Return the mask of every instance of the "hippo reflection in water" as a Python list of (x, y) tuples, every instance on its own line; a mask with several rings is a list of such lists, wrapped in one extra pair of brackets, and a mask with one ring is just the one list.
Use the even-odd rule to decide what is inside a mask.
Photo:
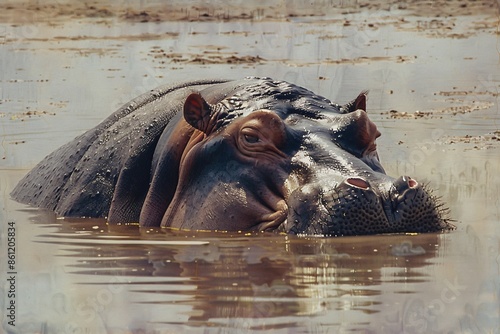
[(173, 86), (163, 86), (131, 101), (94, 128), (50, 154), (22, 179), (12, 193), (13, 198), (21, 202), (50, 209), (63, 216), (106, 217), (110, 224), (136, 222), (143, 226), (158, 226), (188, 229), (243, 231), (278, 231), (296, 234), (309, 234), (335, 236), (411, 232), (433, 232), (452, 228), (441, 205), (423, 184), (407, 176), (395, 178), (386, 175), (377, 155), (375, 140), (381, 135), (366, 113), (366, 94), (362, 93), (352, 102), (341, 106), (296, 85), (267, 78), (247, 78), (239, 81), (214, 80), (190, 82)]

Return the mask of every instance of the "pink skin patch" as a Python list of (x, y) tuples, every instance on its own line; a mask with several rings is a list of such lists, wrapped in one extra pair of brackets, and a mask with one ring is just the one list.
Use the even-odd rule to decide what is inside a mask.
[(369, 184), (364, 180), (359, 178), (351, 177), (353, 178), (348, 178), (345, 182), (350, 185), (361, 189), (365, 190), (369, 189)]

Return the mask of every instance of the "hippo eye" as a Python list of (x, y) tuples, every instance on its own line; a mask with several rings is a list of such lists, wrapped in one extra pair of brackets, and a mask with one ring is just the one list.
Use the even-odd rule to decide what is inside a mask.
[(245, 134), (243, 135), (245, 139), (248, 143), (256, 143), (260, 141), (260, 138), (258, 136), (251, 134)]
[(259, 135), (259, 131), (252, 127), (245, 127), (241, 129), (241, 134), (245, 141), (246, 142), (250, 144), (254, 144), (260, 142), (261, 140)]

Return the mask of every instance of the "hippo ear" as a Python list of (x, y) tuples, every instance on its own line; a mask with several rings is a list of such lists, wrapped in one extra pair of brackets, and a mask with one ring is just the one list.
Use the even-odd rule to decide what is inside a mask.
[(353, 112), (359, 109), (366, 111), (366, 102), (368, 91), (362, 91), (357, 97), (357, 98), (341, 107), (341, 109), (340, 109), (342, 113), (348, 113)]
[(335, 132), (334, 131), (335, 140), (342, 148), (358, 157), (362, 157), (369, 152), (375, 151), (376, 147), (375, 141), (381, 134), (374, 123), (369, 118), (366, 112), (358, 109), (357, 110), (345, 115), (345, 120), (341, 123), (345, 124)]
[(209, 132), (210, 120), (212, 111), (209, 105), (202, 96), (198, 93), (191, 93), (187, 98), (184, 104), (184, 118), (188, 124), (201, 131), (205, 133)]

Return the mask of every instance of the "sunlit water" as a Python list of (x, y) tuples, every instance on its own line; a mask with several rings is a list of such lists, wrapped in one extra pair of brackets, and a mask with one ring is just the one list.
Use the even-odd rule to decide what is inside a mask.
[[(9, 221), (16, 228), (16, 327), (7, 325), (8, 283), (0, 291), (4, 331), (16, 333), (239, 333), (269, 330), (279, 333), (338, 333), (349, 332), (386, 333), (487, 333), (500, 331), (500, 150), (497, 141), (449, 143), (450, 136), (479, 136), (499, 130), (498, 96), (500, 76), (495, 29), (476, 29), (465, 37), (435, 36), (412, 28), (425, 18), (410, 18), (396, 25), (400, 12), (384, 11), (361, 15), (348, 15), (335, 21), (296, 18), (296, 22), (269, 21), (205, 22), (178, 22), (131, 24), (114, 19), (102, 24), (86, 19), (30, 26), (2, 25), (0, 93), (0, 218), (2, 235), (1, 272), (7, 272), (6, 239)], [(52, 150), (98, 123), (122, 103), (158, 85), (179, 80), (218, 77), (238, 78), (248, 75), (269, 76), (294, 82), (342, 104), (364, 89), (370, 89), (369, 111), (383, 134), (378, 145), (384, 165), (391, 176), (406, 174), (429, 182), (450, 209), (458, 230), (444, 234), (400, 235), (338, 238), (296, 237), (287, 235), (176, 231), (161, 229), (141, 229), (136, 226), (107, 226), (104, 220), (60, 220), (51, 213), (27, 207), (11, 201), (8, 194), (25, 172)], [(454, 114), (446, 110), (434, 117), (393, 119), (386, 112), (440, 111), (451, 106), (466, 106), (470, 112)], [(456, 30), (480, 22), (492, 22), (491, 17), (456, 17)], [(229, 56), (260, 56), (260, 62), (226, 63)], [(194, 59), (201, 55), (210, 61), (201, 64)], [(366, 20), (377, 23), (375, 28), (366, 26)], [(347, 17), (352, 25), (340, 24)]]

